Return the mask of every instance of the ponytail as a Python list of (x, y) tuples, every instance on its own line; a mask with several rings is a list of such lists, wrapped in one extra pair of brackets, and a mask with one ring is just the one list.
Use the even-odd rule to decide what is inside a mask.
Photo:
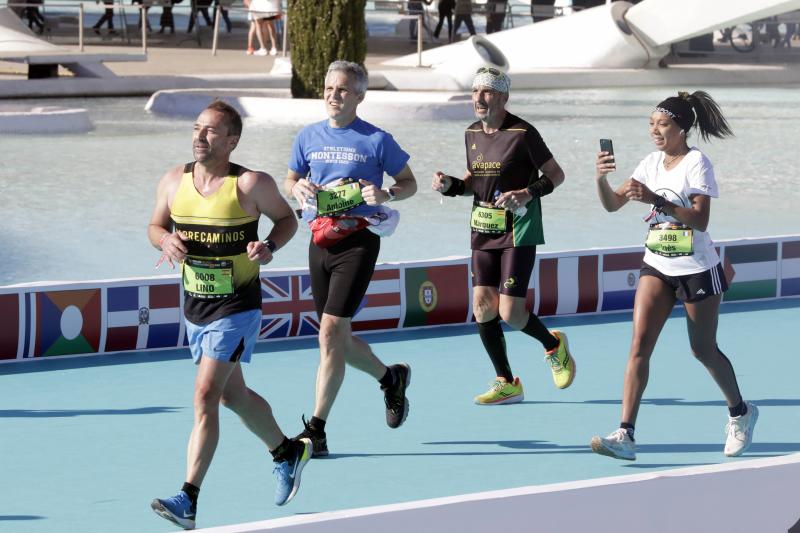
[(710, 137), (723, 138), (734, 135), (730, 126), (717, 103), (712, 98), (709, 94), (704, 91), (696, 91), (690, 95), (690, 94), (683, 92), (678, 95), (688, 101), (691, 105), (696, 115), (695, 125), (699, 131), (700, 135), (704, 141), (708, 141)]

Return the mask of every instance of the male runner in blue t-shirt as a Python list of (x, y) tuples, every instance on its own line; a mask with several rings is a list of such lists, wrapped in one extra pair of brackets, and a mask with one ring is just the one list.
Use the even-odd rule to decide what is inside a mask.
[[(328, 455), (325, 424), (344, 377), (346, 363), (374, 377), (384, 392), (387, 424), (392, 428), (398, 428), (407, 418), (409, 404), (404, 394), (410, 381), (410, 366), (404, 363), (386, 366), (373, 353), (369, 345), (352, 334), (351, 321), (365, 294), (374, 270), (380, 247), (380, 236), (361, 225), (366, 217), (387, 214), (380, 204), (410, 197), (417, 191), (416, 179), (408, 166), (409, 155), (401, 149), (391, 135), (357, 117), (357, 108), (364, 98), (368, 83), (367, 74), (359, 64), (336, 60), (330, 65), (325, 80), (324, 99), (329, 119), (305, 127), (295, 138), (284, 188), (303, 206), (303, 218), (320, 231), (325, 231), (323, 221), (342, 227), (345, 221), (360, 229), (335, 242), (313, 238), (309, 246), (309, 265), (314, 301), (320, 321), (319, 341), (321, 358), (316, 381), (316, 402), (314, 414), (301, 434), (302, 438), (312, 438), (314, 456)], [(383, 173), (389, 174), (396, 181), (391, 187), (383, 188)]]

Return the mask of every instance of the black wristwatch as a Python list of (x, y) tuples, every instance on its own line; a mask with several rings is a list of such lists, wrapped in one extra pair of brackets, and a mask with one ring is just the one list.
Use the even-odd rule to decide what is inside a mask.
[(269, 239), (265, 239), (263, 242), (270, 251), (272, 253), (274, 253), (277, 248), (277, 246), (275, 242)]
[(661, 195), (657, 195), (653, 205), (656, 211), (661, 212), (665, 206), (667, 202), (665, 198)]

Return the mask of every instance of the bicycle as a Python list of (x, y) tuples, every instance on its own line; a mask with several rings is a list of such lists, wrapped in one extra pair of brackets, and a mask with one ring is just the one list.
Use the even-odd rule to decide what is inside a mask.
[(775, 46), (785, 41), (784, 35), (788, 29), (786, 24), (780, 23), (773, 19), (764, 19), (753, 22), (730, 27), (723, 30), (723, 36), (720, 42), (729, 42), (732, 48), (738, 52), (743, 53), (752, 52), (758, 45), (773, 42)]

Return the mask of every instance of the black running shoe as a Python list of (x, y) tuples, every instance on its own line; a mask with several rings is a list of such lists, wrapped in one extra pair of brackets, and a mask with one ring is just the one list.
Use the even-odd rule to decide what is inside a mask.
[(386, 419), (387, 425), (391, 428), (397, 428), (401, 426), (408, 416), (409, 408), (409, 403), (406, 397), (406, 390), (410, 383), (411, 370), (409, 365), (405, 363), (393, 365), (390, 368), (395, 378), (395, 382), (390, 387), (380, 387), (384, 391), (386, 408)]
[(306, 420), (303, 414), (301, 418), (304, 425), (304, 430), (293, 439), (298, 440), (305, 438), (307, 438), (311, 440), (313, 448), (312, 457), (323, 457), (329, 455), (327, 444), (326, 432), (317, 430), (311, 427), (310, 423), (306, 421)]

